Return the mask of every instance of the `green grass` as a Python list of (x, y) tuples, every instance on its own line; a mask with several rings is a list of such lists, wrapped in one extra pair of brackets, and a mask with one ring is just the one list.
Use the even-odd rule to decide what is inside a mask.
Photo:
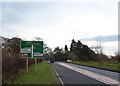
[(41, 62), (43, 63), (38, 63), (37, 66), (37, 73), (35, 70), (35, 65), (30, 66), (29, 68), (29, 72), (24, 72), (27, 70), (23, 70), (24, 73), (21, 75), (17, 76), (15, 80), (15, 84), (59, 84), (59, 82), (53, 70), (52, 69), (51, 65), (49, 63)]
[(94, 62), (90, 61), (86, 62), (81, 61), (73, 62), (75, 61), (71, 62), (72, 63), (85, 65), (90, 66), (103, 68), (117, 71), (119, 70), (120, 63), (116, 62)]

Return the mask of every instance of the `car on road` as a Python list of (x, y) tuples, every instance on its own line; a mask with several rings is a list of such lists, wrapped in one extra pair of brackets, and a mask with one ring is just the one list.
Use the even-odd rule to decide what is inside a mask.
[(54, 63), (55, 59), (53, 58), (51, 58), (50, 61), (50, 63)]
[(72, 60), (67, 60), (67, 62), (72, 62)]

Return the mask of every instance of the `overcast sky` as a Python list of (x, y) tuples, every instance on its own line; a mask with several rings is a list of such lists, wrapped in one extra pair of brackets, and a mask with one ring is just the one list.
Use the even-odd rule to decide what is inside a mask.
[[(79, 40), (80, 40), (89, 46), (95, 45), (93, 41), (85, 41), (81, 39), (87, 38), (91, 39), (99, 36), (105, 37), (114, 36), (118, 34), (118, 0), (79, 0), (81, 1), (70, 2), (66, 1), (66, 2), (39, 2), (2, 2), (2, 9), (0, 6), (0, 9), (2, 13), (2, 23), (3, 27), (1, 35), (5, 37), (11, 38), (16, 36), (21, 38), (25, 40), (31, 40), (35, 38), (33, 37), (38, 37), (42, 38), (45, 43), (50, 47), (53, 48), (57, 46), (63, 47), (64, 49), (65, 44), (67, 44), (69, 48), (72, 39)], [(117, 44), (117, 40), (112, 41), (108, 40), (103, 43), (104, 47), (105, 53), (109, 55), (113, 55), (117, 50), (118, 45)]]

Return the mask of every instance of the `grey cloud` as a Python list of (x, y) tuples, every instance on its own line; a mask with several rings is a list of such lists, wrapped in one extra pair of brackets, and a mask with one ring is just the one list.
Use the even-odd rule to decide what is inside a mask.
[(119, 36), (117, 35), (110, 35), (106, 36), (98, 36), (91, 38), (84, 38), (79, 40), (86, 41), (92, 41), (101, 40), (103, 42), (116, 41), (120, 40), (120, 34)]

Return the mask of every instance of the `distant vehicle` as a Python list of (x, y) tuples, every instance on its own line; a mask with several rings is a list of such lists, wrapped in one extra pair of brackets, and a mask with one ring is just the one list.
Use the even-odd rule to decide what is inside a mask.
[(72, 60), (67, 60), (67, 62), (72, 62)]
[(50, 61), (50, 63), (54, 63), (55, 59), (51, 58)]

